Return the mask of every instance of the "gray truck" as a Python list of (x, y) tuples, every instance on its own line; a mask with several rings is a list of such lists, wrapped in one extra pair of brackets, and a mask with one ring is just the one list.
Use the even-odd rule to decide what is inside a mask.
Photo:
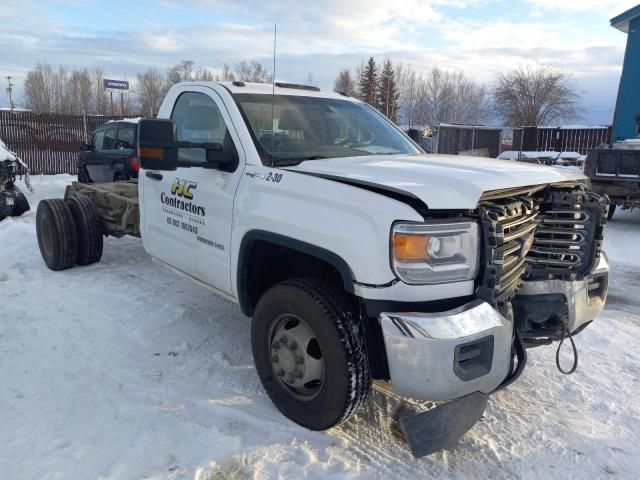
[(611, 219), (617, 207), (624, 209), (631, 209), (640, 207), (640, 138), (618, 142), (608, 145), (603, 145), (591, 151), (585, 163), (584, 172), (591, 180), (593, 191), (599, 194), (608, 196), (611, 201), (607, 218)]

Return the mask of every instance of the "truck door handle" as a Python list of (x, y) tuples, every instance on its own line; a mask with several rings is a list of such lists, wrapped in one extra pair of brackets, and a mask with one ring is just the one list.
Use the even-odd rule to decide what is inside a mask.
[(146, 171), (148, 172), (145, 172), (145, 176), (154, 180), (155, 180), (159, 181), (163, 179), (163, 175), (162, 174), (150, 171)]

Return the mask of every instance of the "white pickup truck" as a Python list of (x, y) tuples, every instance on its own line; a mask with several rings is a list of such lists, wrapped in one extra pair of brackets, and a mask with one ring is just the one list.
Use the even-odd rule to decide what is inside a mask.
[(362, 405), (375, 379), (386, 383), (399, 396), (446, 402), (424, 413), (399, 420), (414, 455), (422, 455), (450, 445), (482, 416), (489, 394), (509, 384), (521, 373), (526, 361), (525, 348), (564, 339), (580, 331), (600, 313), (606, 300), (609, 268), (602, 247), (608, 200), (591, 192), (585, 176), (563, 169), (463, 156), (426, 155), (406, 135), (375, 110), (353, 98), (300, 85), (196, 82), (178, 84), (169, 91), (156, 120), (141, 120), (138, 128), (139, 181), (102, 184), (71, 183), (63, 199), (43, 200), (37, 210), (38, 242), (46, 265), (55, 270), (97, 262), (101, 257), (103, 236), (139, 235), (152, 258), (238, 304), (245, 315), (252, 317), (251, 339), (256, 370), (268, 395), (283, 414), (304, 427), (321, 431), (345, 421)]

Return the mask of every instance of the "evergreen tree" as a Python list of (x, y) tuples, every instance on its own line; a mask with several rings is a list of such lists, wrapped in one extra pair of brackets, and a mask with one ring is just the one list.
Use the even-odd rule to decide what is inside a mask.
[(397, 116), (399, 97), (395, 71), (392, 63), (390, 59), (387, 59), (384, 64), (377, 87), (378, 87), (378, 101), (377, 108), (388, 118), (394, 122), (397, 122)]
[(377, 107), (378, 81), (378, 75), (377, 66), (375, 62), (374, 57), (370, 57), (367, 63), (363, 67), (360, 72), (359, 87), (360, 99), (372, 106)]

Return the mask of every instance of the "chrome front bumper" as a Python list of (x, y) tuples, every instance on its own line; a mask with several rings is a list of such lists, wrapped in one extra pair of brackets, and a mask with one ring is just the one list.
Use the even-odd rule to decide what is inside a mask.
[(484, 301), (475, 300), (452, 311), (437, 313), (383, 313), (379, 316), (384, 338), (391, 381), (394, 392), (400, 395), (418, 399), (433, 400), (449, 400), (475, 392), (490, 393), (506, 378), (510, 366), (513, 324)]
[[(382, 329), (392, 387), (397, 394), (417, 399), (432, 400), (450, 400), (476, 392), (489, 393), (501, 384), (508, 374), (510, 366), (514, 324), (484, 301), (476, 300), (451, 311), (435, 313), (381, 313), (379, 319)], [(563, 316), (569, 331), (576, 332), (597, 316), (604, 307), (607, 293), (609, 265), (604, 252), (597, 267), (581, 281), (550, 280), (526, 282), (518, 294), (524, 297), (538, 295), (564, 296), (565, 311)]]
[(609, 261), (604, 251), (595, 269), (581, 281), (549, 280), (524, 282), (522, 289), (518, 292), (518, 296), (529, 297), (529, 296), (561, 294), (566, 301), (567, 311), (566, 325), (569, 331), (573, 333), (579, 330), (589, 322), (596, 318), (604, 308), (608, 291)]

